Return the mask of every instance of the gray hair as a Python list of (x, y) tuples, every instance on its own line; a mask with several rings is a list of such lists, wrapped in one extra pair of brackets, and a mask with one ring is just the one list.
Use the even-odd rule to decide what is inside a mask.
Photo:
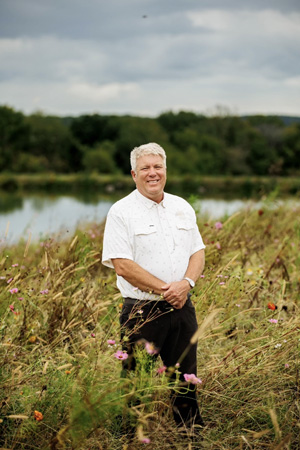
[(158, 155), (162, 157), (165, 168), (166, 166), (166, 154), (164, 150), (161, 146), (156, 143), (147, 143), (149, 144), (145, 144), (138, 146), (140, 147), (136, 147), (131, 151), (130, 156), (131, 167), (134, 172), (136, 172), (137, 160), (140, 157), (146, 155)]

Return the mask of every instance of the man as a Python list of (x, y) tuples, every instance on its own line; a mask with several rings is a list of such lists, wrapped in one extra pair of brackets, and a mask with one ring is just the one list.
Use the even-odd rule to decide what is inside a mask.
[[(197, 329), (195, 310), (190, 298), (189, 292), (204, 269), (204, 245), (196, 223), (195, 211), (184, 199), (164, 192), (166, 181), (166, 155), (164, 149), (156, 143), (149, 143), (133, 149), (130, 156), (132, 170), (131, 174), (136, 185), (136, 190), (112, 206), (107, 217), (104, 236), (102, 262), (106, 266), (114, 268), (117, 274), (117, 285), (124, 299), (120, 320), (122, 328), (123, 343), (128, 353), (128, 359), (123, 361), (123, 367), (126, 371), (135, 369), (134, 347), (137, 342), (143, 340), (152, 344), (153, 353), (159, 353), (165, 366), (171, 370), (179, 360), (180, 379), (184, 382), (184, 374), (196, 374), (197, 369), (196, 358), (196, 345), (190, 345), (190, 340)], [(173, 402), (173, 413), (176, 424), (191, 428), (195, 425), (203, 425), (197, 402), (195, 385), (185, 383), (185, 388), (175, 395)]]

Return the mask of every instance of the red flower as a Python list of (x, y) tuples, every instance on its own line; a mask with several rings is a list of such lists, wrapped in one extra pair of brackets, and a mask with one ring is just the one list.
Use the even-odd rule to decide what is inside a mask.
[(269, 309), (273, 311), (277, 309), (277, 307), (274, 303), (270, 302), (269, 302), (267, 306), (268, 308)]
[(258, 215), (260, 216), (264, 214), (264, 211), (261, 209), (258, 210)]
[(42, 421), (43, 419), (43, 414), (40, 412), (36, 410), (34, 412), (34, 417), (36, 421)]

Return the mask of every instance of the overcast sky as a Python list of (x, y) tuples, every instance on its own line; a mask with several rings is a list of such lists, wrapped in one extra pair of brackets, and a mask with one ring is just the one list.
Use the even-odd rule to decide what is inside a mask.
[(0, 105), (6, 104), (27, 114), (38, 110), (61, 116), (97, 113), (104, 114), (125, 114), (155, 116), (167, 110), (187, 110), (212, 115), (220, 105), (236, 114), (279, 114), (300, 116), (300, 0), (66, 0), (0, 0)]

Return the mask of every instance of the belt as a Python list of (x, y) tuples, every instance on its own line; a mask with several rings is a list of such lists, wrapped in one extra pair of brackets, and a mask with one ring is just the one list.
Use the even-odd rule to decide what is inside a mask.
[(174, 311), (174, 307), (171, 304), (164, 300), (142, 300), (131, 298), (124, 298), (124, 305), (132, 305), (134, 308), (152, 311), (154, 311), (169, 312)]
[[(166, 309), (173, 309), (172, 305), (165, 300), (149, 300), (145, 299), (145, 300), (138, 299), (126, 297), (124, 298), (123, 298), (125, 306), (126, 305), (137, 305), (141, 307), (144, 306), (150, 306), (160, 308), (165, 310)], [(187, 303), (191, 302), (190, 298), (191, 294), (189, 293), (187, 297)]]

